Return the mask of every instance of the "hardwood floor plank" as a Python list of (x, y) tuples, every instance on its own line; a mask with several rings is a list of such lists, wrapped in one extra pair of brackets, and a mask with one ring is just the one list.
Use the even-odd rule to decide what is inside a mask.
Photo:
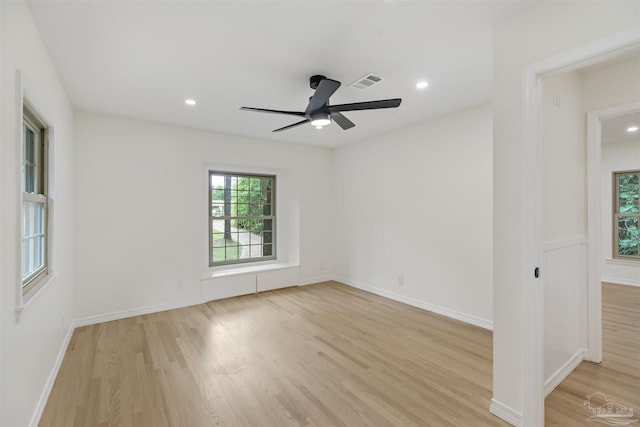
[(206, 303), (191, 307), (79, 328), (74, 333), (40, 423), (41, 426), (293, 426), (505, 426), (509, 425), (488, 412), (491, 395), (492, 365), (492, 335), (488, 331), (333, 282), (274, 291)]

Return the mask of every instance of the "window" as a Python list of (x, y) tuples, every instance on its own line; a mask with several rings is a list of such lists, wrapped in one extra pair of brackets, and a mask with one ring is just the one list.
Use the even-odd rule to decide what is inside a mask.
[(640, 213), (639, 206), (640, 184), (640, 170), (633, 171), (614, 172), (613, 177), (614, 188), (613, 213), (613, 258), (640, 260), (640, 248), (639, 229)]
[(22, 285), (23, 295), (35, 287), (40, 280), (46, 276), (48, 269), (48, 231), (47, 227), (48, 195), (48, 184), (47, 179), (48, 163), (47, 154), (48, 150), (46, 126), (25, 102), (23, 113), (22, 154), (21, 174), (22, 178)]
[(214, 266), (276, 259), (275, 176), (228, 172), (209, 171), (209, 222), (210, 226), (209, 265)]

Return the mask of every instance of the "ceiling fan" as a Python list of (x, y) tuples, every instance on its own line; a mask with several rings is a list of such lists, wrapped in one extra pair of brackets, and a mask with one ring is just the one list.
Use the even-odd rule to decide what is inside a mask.
[(399, 106), (401, 102), (400, 98), (335, 105), (329, 105), (329, 99), (337, 90), (342, 84), (338, 81), (329, 79), (321, 75), (315, 75), (310, 77), (310, 87), (315, 90), (304, 112), (288, 111), (248, 107), (241, 107), (240, 110), (281, 114), (304, 117), (302, 121), (273, 130), (273, 132), (279, 132), (307, 123), (309, 123), (317, 128), (321, 128), (329, 124), (334, 120), (344, 131), (351, 128), (356, 125), (341, 113), (347, 111), (367, 110), (389, 108), (395, 108)]

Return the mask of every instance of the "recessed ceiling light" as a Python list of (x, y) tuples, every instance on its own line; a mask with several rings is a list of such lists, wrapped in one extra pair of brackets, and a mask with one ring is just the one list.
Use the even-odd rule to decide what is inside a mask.
[(627, 132), (631, 133), (636, 132), (640, 129), (639, 128), (638, 126), (631, 126), (627, 128)]
[(427, 81), (420, 81), (416, 83), (416, 88), (421, 89), (427, 88), (429, 84)]
[(190, 106), (192, 106), (196, 104), (196, 101), (193, 99), (187, 99), (185, 100), (185, 104), (186, 104)]

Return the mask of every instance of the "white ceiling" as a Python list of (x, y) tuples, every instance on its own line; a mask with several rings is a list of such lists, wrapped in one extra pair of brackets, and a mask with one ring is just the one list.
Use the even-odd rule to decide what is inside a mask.
[(621, 142), (636, 141), (640, 140), (640, 131), (633, 133), (627, 132), (627, 128), (634, 126), (640, 127), (640, 112), (631, 113), (622, 115), (603, 120), (602, 125), (602, 135), (601, 140), (603, 144), (616, 143)]
[[(489, 101), (492, 93), (492, 26), (534, 5), (536, 1), (238, 1), (47, 1), (28, 1), (37, 25), (75, 108), (259, 138), (331, 147), (358, 140)], [(243, 106), (303, 111), (312, 92), (307, 83), (311, 74), (322, 74), (342, 82), (342, 86), (331, 98), (332, 104), (400, 97), (404, 100), (398, 109), (345, 113), (357, 126), (344, 132), (335, 123), (319, 131), (307, 124), (278, 134), (271, 130), (299, 121), (294, 117), (238, 111)], [(382, 83), (366, 91), (359, 91), (347, 85), (369, 72), (386, 78)], [(419, 91), (414, 86), (421, 78), (430, 81), (429, 89)], [(189, 97), (198, 101), (195, 107), (185, 107), (184, 100)]]

